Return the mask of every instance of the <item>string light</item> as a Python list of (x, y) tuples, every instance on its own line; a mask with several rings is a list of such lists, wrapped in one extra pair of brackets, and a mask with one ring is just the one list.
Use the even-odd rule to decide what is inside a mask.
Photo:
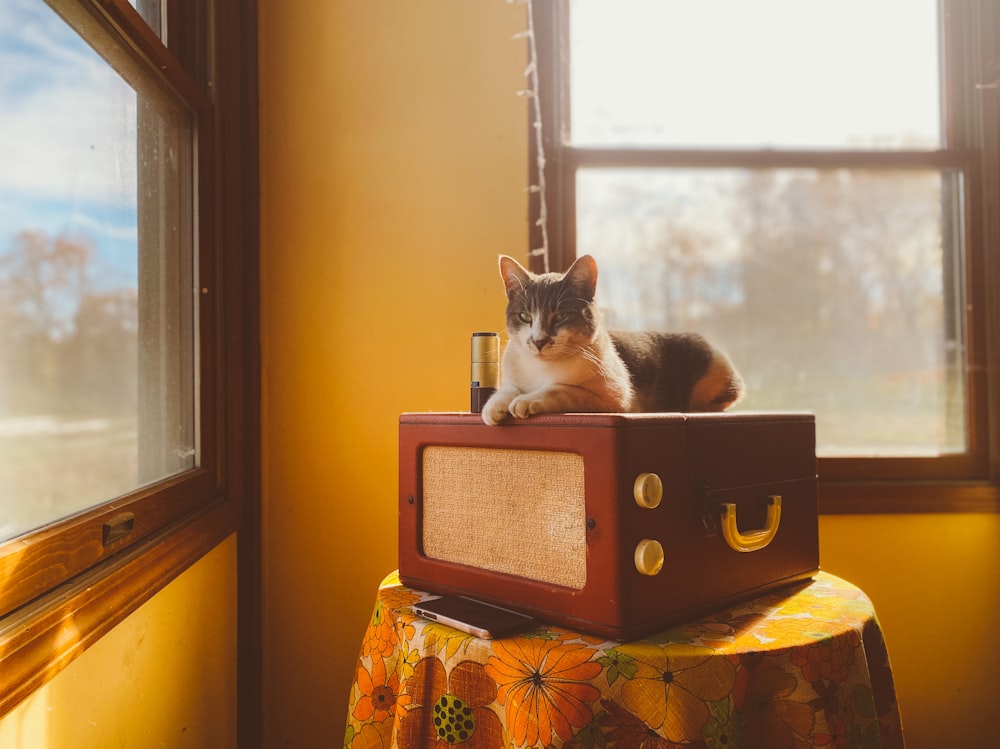
[(544, 272), (549, 272), (550, 268), (547, 222), (547, 210), (545, 188), (545, 163), (541, 109), (539, 94), (539, 81), (532, 0), (506, 0), (510, 3), (517, 3), (527, 6), (527, 29), (514, 35), (513, 39), (527, 39), (529, 60), (523, 74), (528, 80), (527, 87), (517, 92), (517, 96), (522, 96), (528, 99), (532, 108), (532, 128), (535, 140), (536, 154), (537, 182), (527, 187), (527, 192), (538, 195), (539, 212), (535, 225), (540, 228), (541, 247), (529, 249), (529, 257), (541, 257)]

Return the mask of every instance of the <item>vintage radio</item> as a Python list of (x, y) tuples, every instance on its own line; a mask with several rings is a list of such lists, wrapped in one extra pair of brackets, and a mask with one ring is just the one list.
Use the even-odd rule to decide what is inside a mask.
[(634, 639), (773, 588), (811, 577), (818, 570), (818, 544), (814, 416), (803, 413), (733, 413), (711, 414), (549, 414), (500, 426), (485, 426), (477, 413), (414, 413), (401, 415), (399, 427), (399, 574), (406, 584), (432, 592), (466, 595), (528, 613), (544, 621), (619, 640)]

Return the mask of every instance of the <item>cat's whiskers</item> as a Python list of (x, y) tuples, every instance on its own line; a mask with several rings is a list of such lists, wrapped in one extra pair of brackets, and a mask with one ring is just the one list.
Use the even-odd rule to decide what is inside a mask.
[(596, 365), (598, 374), (605, 377), (610, 373), (607, 364), (604, 358), (599, 355), (592, 346), (583, 346), (579, 344), (574, 344), (576, 350), (572, 353), (579, 358), (592, 364)]

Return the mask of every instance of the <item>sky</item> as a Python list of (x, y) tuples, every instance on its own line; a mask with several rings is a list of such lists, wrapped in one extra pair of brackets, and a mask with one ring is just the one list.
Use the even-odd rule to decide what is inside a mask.
[(9, 251), (14, 237), (23, 230), (87, 238), (97, 249), (103, 283), (112, 286), (136, 284), (137, 225), (136, 214), (136, 96), (134, 91), (69, 27), (41, 0), (3, 0), (0, 4), (0, 252)]

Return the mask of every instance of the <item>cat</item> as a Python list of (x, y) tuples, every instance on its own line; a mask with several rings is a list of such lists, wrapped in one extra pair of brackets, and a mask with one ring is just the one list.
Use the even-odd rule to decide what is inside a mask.
[(565, 273), (533, 274), (511, 257), (501, 255), (499, 265), (507, 296), (506, 320), (509, 337), (501, 359), (502, 384), (482, 408), (482, 420), (488, 425), (498, 425), (509, 417), (523, 419), (535, 414), (565, 412), (661, 412), (724, 411), (744, 395), (744, 382), (727, 357), (698, 334), (606, 331), (595, 301), (597, 262), (589, 255), (579, 257)]

